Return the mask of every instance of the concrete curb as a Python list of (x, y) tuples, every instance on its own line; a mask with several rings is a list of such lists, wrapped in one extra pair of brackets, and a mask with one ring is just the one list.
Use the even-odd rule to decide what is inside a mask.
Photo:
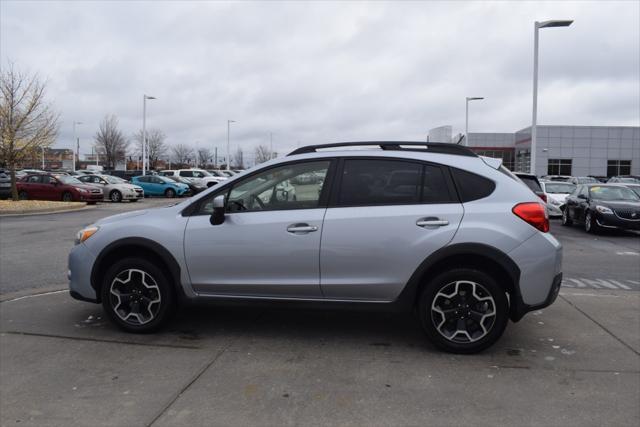
[(27, 216), (36, 215), (42, 215), (46, 214), (61, 213), (74, 212), (94, 208), (98, 205), (86, 205), (84, 206), (80, 206), (75, 208), (55, 209), (56, 208), (51, 209), (47, 209), (25, 212), (20, 212), (16, 213), (0, 214), (0, 218), (11, 217)]

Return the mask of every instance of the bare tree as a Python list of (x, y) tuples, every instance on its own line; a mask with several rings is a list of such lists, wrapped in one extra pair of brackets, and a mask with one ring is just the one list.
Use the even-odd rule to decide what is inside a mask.
[(57, 137), (59, 114), (53, 110), (52, 105), (45, 102), (45, 94), (46, 84), (40, 81), (36, 75), (31, 76), (18, 72), (11, 63), (0, 75), (0, 163), (4, 163), (10, 170), (12, 199), (18, 201), (15, 172), (16, 166), (32, 154), (52, 145)]
[(193, 149), (187, 145), (183, 144), (177, 144), (171, 148), (172, 155), (173, 157), (173, 161), (180, 167), (185, 167), (189, 162), (190, 158), (192, 158), (194, 154)]
[(265, 145), (260, 145), (255, 148), (255, 160), (256, 164), (262, 163), (267, 161), (271, 159), (272, 157), (272, 153), (269, 147)]
[(198, 165), (205, 170), (210, 161), (212, 157), (212, 154), (210, 149), (206, 148), (199, 148), (197, 151)]
[[(166, 156), (168, 148), (165, 142), (166, 136), (160, 129), (148, 129), (146, 132), (150, 168), (155, 169), (156, 166), (159, 159)], [(143, 134), (142, 130), (137, 131), (133, 137), (136, 142), (135, 147), (135, 154), (142, 157), (142, 146)]]
[(239, 146), (233, 156), (232, 164), (238, 169), (244, 169), (244, 155), (243, 151)]
[(99, 129), (94, 138), (95, 140), (97, 151), (104, 153), (104, 161), (107, 169), (114, 169), (118, 159), (125, 158), (128, 143), (123, 134), (118, 128), (118, 118), (114, 115), (106, 115), (100, 124)]

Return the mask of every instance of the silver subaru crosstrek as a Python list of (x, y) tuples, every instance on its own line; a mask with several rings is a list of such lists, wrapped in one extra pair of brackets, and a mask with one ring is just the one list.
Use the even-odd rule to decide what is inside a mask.
[(430, 341), (449, 352), (473, 353), (491, 346), (502, 334), (509, 319), (518, 321), (529, 311), (548, 306), (557, 298), (562, 278), (562, 248), (550, 233), (546, 209), (539, 198), (495, 159), (481, 158), (465, 147), (450, 144), (391, 142), (361, 142), (307, 146), (233, 177), (192, 198), (169, 207), (127, 213), (105, 218), (80, 231), (69, 257), (70, 292), (73, 298), (102, 304), (110, 319), (128, 332), (154, 331), (169, 318), (181, 302), (198, 300), (283, 301), (415, 310)]

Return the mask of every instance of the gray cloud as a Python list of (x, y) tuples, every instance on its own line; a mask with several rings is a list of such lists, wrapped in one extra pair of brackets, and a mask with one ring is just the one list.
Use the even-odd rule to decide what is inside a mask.
[(101, 118), (109, 112), (117, 115), (127, 136), (141, 127), (142, 94), (147, 92), (159, 98), (148, 103), (148, 126), (163, 129), (170, 142), (225, 147), (227, 117), (238, 121), (233, 127), (233, 142), (251, 150), (256, 144), (267, 142), (271, 131), (277, 148), (283, 152), (300, 144), (363, 139), (423, 139), (429, 128), (451, 123), (458, 132), (464, 128), (464, 96), (486, 96), (486, 101), (472, 103), (470, 125), (473, 131), (512, 131), (529, 125), (531, 112), (533, 21), (554, 18), (575, 18), (573, 27), (541, 30), (539, 122), (545, 124), (640, 125), (640, 7), (638, 2), (261, 2), (31, 2), (3, 1), (0, 5), (0, 59), (49, 79), (49, 94), (61, 112), (63, 122), (57, 146), (71, 147), (73, 120), (84, 121), (79, 133), (87, 150)]

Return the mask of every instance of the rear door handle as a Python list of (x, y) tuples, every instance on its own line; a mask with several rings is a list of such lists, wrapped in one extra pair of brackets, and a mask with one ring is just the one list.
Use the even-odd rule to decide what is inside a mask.
[(417, 221), (416, 224), (417, 225), (421, 227), (436, 227), (445, 226), (449, 224), (450, 223), (446, 220), (441, 220), (438, 218), (425, 218)]
[(287, 232), (292, 233), (298, 233), (305, 234), (310, 232), (314, 232), (318, 230), (318, 226), (311, 226), (308, 224), (304, 223), (301, 223), (297, 224), (293, 224), (287, 227)]

